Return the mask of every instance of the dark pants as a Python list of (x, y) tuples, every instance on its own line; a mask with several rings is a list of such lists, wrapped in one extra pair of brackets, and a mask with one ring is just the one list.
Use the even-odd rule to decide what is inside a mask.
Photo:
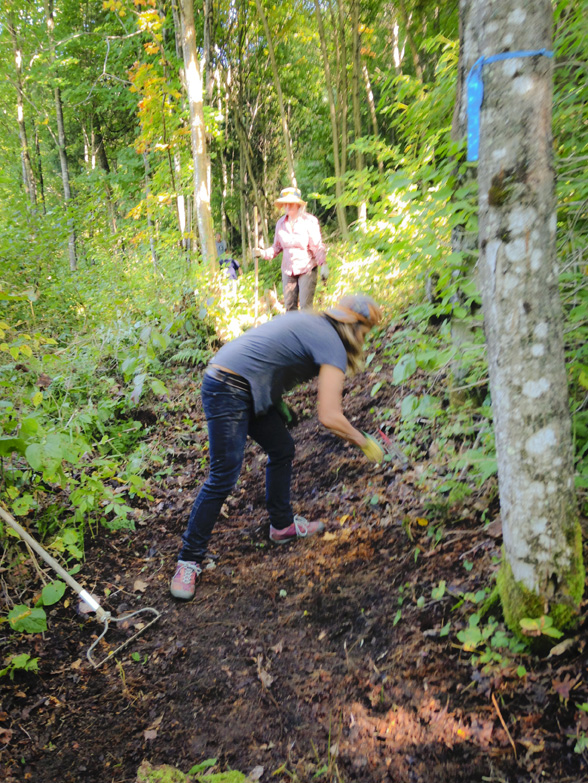
[(182, 537), (183, 545), (178, 559), (201, 562), (207, 551), (207, 546), (224, 501), (236, 484), (241, 470), (246, 440), (248, 435), (259, 444), (268, 455), (266, 474), (266, 505), (272, 526), (277, 529), (287, 528), (293, 522), (293, 513), (290, 502), (290, 489), (293, 457), (295, 449), (293, 440), (276, 409), (272, 407), (266, 415), (254, 417), (251, 392), (205, 375), (202, 387), (202, 400), (208, 426), (210, 467), (208, 476), (193, 505), (186, 530)]
[(317, 267), (316, 267), (308, 273), (301, 275), (293, 276), (282, 273), (282, 279), (285, 309), (288, 311), (298, 309), (298, 301), (300, 301), (300, 309), (311, 309), (313, 305), (313, 300), (315, 291), (317, 284)]

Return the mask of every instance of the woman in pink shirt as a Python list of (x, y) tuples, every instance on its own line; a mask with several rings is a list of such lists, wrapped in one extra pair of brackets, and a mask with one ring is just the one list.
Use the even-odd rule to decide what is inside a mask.
[(285, 208), (285, 214), (277, 221), (273, 246), (264, 250), (255, 247), (254, 254), (266, 260), (272, 260), (280, 253), (284, 253), (281, 267), (285, 310), (297, 310), (299, 302), (301, 309), (312, 309), (314, 293), (317, 283), (317, 267), (321, 267), (322, 276), (326, 278), (327, 269), (325, 261), (326, 249), (321, 236), (320, 227), (317, 218), (305, 212), (306, 202), (302, 200), (300, 189), (293, 187), (289, 187), (282, 190), (275, 204)]

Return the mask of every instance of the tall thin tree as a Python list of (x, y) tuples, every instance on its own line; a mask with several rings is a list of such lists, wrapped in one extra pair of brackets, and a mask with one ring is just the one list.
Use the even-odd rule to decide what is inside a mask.
[[(55, 70), (56, 64), (56, 54), (54, 38), (54, 29), (53, 0), (44, 0), (44, 6), (53, 73), (54, 84), (53, 88), (57, 128), (57, 139), (65, 206), (67, 211), (71, 210), (72, 205), (72, 197), (66, 139), (61, 91)], [(77, 260), (76, 237), (73, 217), (69, 214), (68, 219), (69, 230), (68, 241), (69, 267), (72, 272), (77, 269)]]
[(262, 23), (264, 30), (273, 74), (274, 86), (278, 100), (284, 143), (289, 180), (295, 187), (297, 184), (294, 165), (294, 160), (287, 117), (285, 109), (280, 78), (276, 60), (272, 37), (266, 15), (265, 14), (261, 0), (256, 0), (257, 11)]
[(185, 77), (190, 111), (190, 120), (191, 138), (194, 172), (194, 200), (203, 261), (209, 265), (212, 271), (216, 271), (218, 266), (211, 209), (210, 190), (208, 184), (208, 158), (203, 103), (203, 83), (196, 42), (193, 6), (192, 0), (180, 0)]

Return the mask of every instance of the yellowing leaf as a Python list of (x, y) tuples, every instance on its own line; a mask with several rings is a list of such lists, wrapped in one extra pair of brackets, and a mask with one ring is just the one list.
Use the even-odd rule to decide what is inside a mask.
[(428, 526), (429, 523), (427, 519), (425, 518), (420, 518), (420, 517), (416, 519), (417, 524), (420, 526), (424, 527)]
[(43, 392), (39, 391), (32, 397), (32, 402), (35, 407), (38, 407), (41, 403), (43, 399)]

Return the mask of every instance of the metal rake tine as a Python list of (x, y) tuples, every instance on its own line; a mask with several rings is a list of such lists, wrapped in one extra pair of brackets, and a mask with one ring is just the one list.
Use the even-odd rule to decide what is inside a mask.
[[(94, 668), (98, 668), (107, 661), (113, 658), (147, 630), (152, 625), (160, 618), (161, 613), (153, 607), (144, 607), (136, 611), (118, 618), (110, 617), (105, 620), (104, 625), (104, 629), (98, 638), (92, 644), (85, 655)], [(145, 612), (150, 612), (155, 615), (152, 620), (112, 651), (109, 652), (107, 656), (97, 663), (91, 655), (93, 651), (104, 637), (108, 630), (109, 622), (119, 623)]]

